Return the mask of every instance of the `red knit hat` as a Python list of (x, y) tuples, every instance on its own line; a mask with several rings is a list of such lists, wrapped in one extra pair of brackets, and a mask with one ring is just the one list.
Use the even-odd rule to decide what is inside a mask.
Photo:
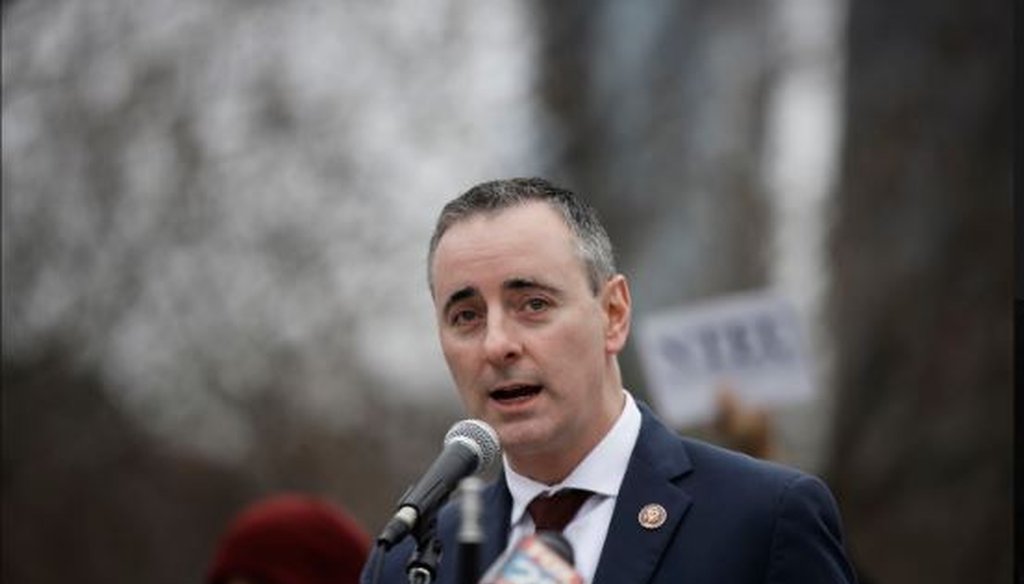
[(256, 584), (356, 584), (370, 549), (370, 537), (355, 520), (338, 507), (326, 501), (302, 495), (287, 494), (272, 497), (253, 504), (237, 515), (221, 538), (206, 580), (207, 584), (224, 584), (232, 577), (244, 578)]

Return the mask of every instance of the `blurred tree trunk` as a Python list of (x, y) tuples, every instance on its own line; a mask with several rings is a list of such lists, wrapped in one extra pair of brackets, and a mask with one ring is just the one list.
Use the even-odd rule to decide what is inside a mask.
[[(600, 213), (615, 245), (619, 268), (630, 277), (635, 306), (649, 311), (712, 295), (765, 285), (767, 278), (766, 236), (768, 219), (764, 190), (757, 173), (761, 161), (765, 111), (764, 97), (772, 75), (767, 4), (732, 1), (682, 0), (645, 0), (637, 2), (587, 2), (577, 1), (535, 3), (540, 39), (539, 91), (560, 141), (546, 174), (585, 195)], [(621, 359), (626, 385), (643, 397), (643, 383), (632, 344)]]
[(993, 0), (976, 2), (853, 0), (850, 13), (846, 137), (841, 183), (832, 236), (834, 275), (829, 303), (836, 339), (838, 400), (832, 480), (841, 503), (854, 556), (871, 582), (893, 583), (1009, 582), (1011, 570), (1011, 341), (1010, 296), (1012, 281), (1010, 166), (1010, 4)]
[(126, 416), (110, 398), (100, 379), (71, 358), (70, 351), (54, 344), (33, 360), (18, 362), (3, 360), (0, 418), (2, 422), (3, 479), (0, 512), (2, 563), (0, 581), (11, 584), (147, 582), (157, 584), (201, 581), (218, 535), (232, 512), (258, 493), (241, 474), (199, 458), (177, 453), (154, 441), (140, 424)]

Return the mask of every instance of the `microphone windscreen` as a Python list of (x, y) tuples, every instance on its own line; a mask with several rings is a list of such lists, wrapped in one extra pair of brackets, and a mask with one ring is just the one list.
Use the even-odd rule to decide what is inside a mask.
[[(552, 539), (547, 537), (543, 533), (525, 536), (495, 562), (481, 580), (479, 584), (583, 584), (583, 578), (565, 558), (546, 543)], [(566, 540), (563, 545), (568, 546), (571, 554), (571, 547)]]
[(488, 469), (500, 455), (501, 447), (495, 430), (485, 422), (475, 419), (467, 419), (458, 422), (452, 426), (446, 434), (443, 445), (447, 446), (454, 442), (458, 442), (468, 447), (477, 455), (478, 463), (476, 473)]
[(553, 531), (540, 531), (535, 534), (537, 538), (543, 541), (551, 550), (557, 554), (571, 566), (575, 566), (574, 552), (571, 545), (561, 532)]

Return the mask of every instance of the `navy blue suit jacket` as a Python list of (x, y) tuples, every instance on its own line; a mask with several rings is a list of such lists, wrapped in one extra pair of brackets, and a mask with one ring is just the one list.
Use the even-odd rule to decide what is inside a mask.
[[(621, 486), (593, 584), (823, 584), (856, 582), (845, 552), (838, 510), (829, 490), (819, 479), (801, 472), (676, 435), (657, 420), (647, 407), (639, 403), (642, 415), (641, 431)], [(512, 498), (502, 476), (483, 493), (485, 542), (480, 556), (485, 570), (506, 547)], [(450, 503), (438, 514), (438, 534), (444, 549), (436, 580), (437, 584), (457, 584), (458, 545), (454, 538), (458, 525), (458, 507)], [(405, 584), (405, 565), (414, 546), (410, 538), (387, 553), (379, 582), (383, 584)], [(650, 503), (660, 504), (667, 512), (667, 521), (657, 529), (645, 529), (638, 520), (640, 510)], [(371, 558), (363, 575), (363, 584), (370, 584)]]

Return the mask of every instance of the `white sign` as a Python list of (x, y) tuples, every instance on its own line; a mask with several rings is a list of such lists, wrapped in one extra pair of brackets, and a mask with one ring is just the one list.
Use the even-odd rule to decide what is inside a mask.
[(641, 361), (646, 373), (651, 397), (665, 421), (678, 427), (710, 421), (715, 414), (715, 394), (719, 386), (726, 384), (746, 403), (763, 405), (805, 400), (813, 393), (811, 378), (804, 355), (804, 345), (797, 315), (790, 303), (772, 292), (758, 292), (720, 298), (650, 315), (639, 322), (637, 342)]

